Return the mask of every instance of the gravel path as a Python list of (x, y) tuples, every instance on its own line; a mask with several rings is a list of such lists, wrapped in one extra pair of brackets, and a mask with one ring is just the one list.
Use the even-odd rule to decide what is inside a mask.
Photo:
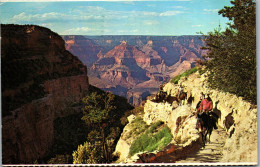
[(222, 151), (226, 140), (228, 136), (224, 129), (218, 128), (217, 130), (213, 130), (211, 137), (211, 143), (207, 142), (205, 148), (202, 148), (200, 149), (196, 152), (187, 156), (185, 159), (182, 159), (175, 162), (177, 163), (194, 163), (213, 162), (220, 162), (220, 161), (222, 158)]

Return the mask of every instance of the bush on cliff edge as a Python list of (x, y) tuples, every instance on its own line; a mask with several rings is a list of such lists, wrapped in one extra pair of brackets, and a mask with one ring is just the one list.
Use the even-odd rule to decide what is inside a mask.
[(159, 121), (149, 127), (144, 133), (134, 140), (134, 141), (131, 146), (130, 149), (129, 155), (132, 156), (136, 153), (141, 152), (147, 151), (150, 152), (161, 149), (168, 145), (172, 139), (172, 135), (170, 129), (166, 126), (161, 126), (162, 124), (163, 123)]
[(226, 17), (232, 22), (227, 25), (229, 26), (223, 33), (220, 28), (219, 28), (205, 36), (206, 47), (205, 48), (210, 52), (204, 57), (208, 60), (206, 64), (208, 71), (209, 69), (208, 81), (210, 85), (213, 89), (218, 89), (227, 92), (233, 93), (239, 96), (245, 97), (246, 99), (256, 103), (256, 5), (255, 0), (235, 0), (230, 2), (233, 6), (229, 7), (225, 6), (223, 9), (218, 12), (224, 17)]
[(191, 69), (184, 72), (177, 76), (170, 80), (172, 81), (169, 82), (176, 84), (177, 84), (180, 79), (180, 78), (188, 76), (191, 74), (196, 72), (197, 70), (198, 72), (198, 67), (193, 67), (195, 68), (191, 68)]

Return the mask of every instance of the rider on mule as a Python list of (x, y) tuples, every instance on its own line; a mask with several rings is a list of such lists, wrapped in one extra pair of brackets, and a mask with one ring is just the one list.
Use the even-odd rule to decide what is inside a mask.
[(202, 100), (198, 109), (197, 110), (197, 117), (196, 128), (197, 128), (200, 117), (202, 114), (203, 113), (207, 113), (205, 114), (209, 115), (209, 111), (211, 111), (213, 107), (213, 104), (210, 97), (209, 96), (208, 94), (208, 99), (207, 97), (206, 99), (204, 94), (202, 94)]
[(213, 107), (213, 104), (211, 98), (210, 99), (209, 94), (207, 98), (206, 99), (204, 94), (203, 100), (201, 102), (199, 109), (199, 111), (206, 112), (207, 116), (210, 110), (211, 111)]

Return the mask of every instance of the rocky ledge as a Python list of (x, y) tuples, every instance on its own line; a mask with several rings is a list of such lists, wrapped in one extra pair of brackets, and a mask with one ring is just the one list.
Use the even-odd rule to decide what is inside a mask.
[[(151, 153), (147, 152), (140, 152), (131, 157), (129, 154), (129, 150), (134, 139), (127, 139), (124, 137), (131, 127), (131, 122), (136, 116), (129, 117), (129, 123), (125, 128), (117, 145), (115, 153), (121, 156), (120, 157), (118, 162), (124, 163), (141, 162), (174, 162), (178, 159), (185, 158), (180, 156), (184, 151), (187, 156), (199, 148), (195, 146), (200, 145), (200, 135), (199, 131), (195, 129), (196, 120), (195, 111), (196, 106), (200, 98), (200, 93), (209, 94), (214, 104), (213, 107), (215, 112), (219, 113), (218, 128), (222, 129), (217, 132), (225, 133), (223, 141), (223, 147), (217, 148), (221, 155), (216, 162), (257, 162), (257, 107), (239, 97), (236, 96), (229, 93), (219, 92), (220, 91), (210, 89), (206, 83), (206, 75), (201, 75), (197, 72), (189, 76), (181, 79), (178, 84), (168, 83), (162, 88), (169, 95), (176, 96), (180, 85), (184, 86), (184, 90), (193, 100), (191, 104), (186, 104), (180, 107), (175, 101), (171, 104), (164, 102), (157, 103), (147, 100), (144, 106), (144, 114), (141, 115), (142, 119), (148, 124), (152, 124), (158, 121), (163, 121), (171, 130), (173, 138), (169, 145), (165, 148), (161, 150), (157, 150)], [(231, 127), (227, 127), (225, 123), (230, 115), (234, 121)]]

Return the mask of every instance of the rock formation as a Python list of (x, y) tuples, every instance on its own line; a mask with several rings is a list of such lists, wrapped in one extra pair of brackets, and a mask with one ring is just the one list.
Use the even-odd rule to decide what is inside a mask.
[(83, 95), (88, 89), (89, 86), (87, 73), (87, 69), (78, 59), (65, 49), (65, 44), (62, 38), (57, 34), (43, 27), (27, 25), (26, 26), (14, 25), (1, 25), (2, 37), (2, 52), (1, 56), (2, 64), (2, 139), (2, 159), (4, 164), (17, 163), (31, 163), (39, 158), (43, 158), (52, 144), (54, 136), (53, 124), (55, 119), (61, 117), (77, 112), (75, 109), (69, 112), (65, 112), (68, 105), (79, 103)]
[(99, 45), (95, 45), (93, 41), (83, 37), (85, 36), (62, 36), (65, 42), (65, 45), (66, 49), (70, 51), (73, 55), (77, 55), (77, 56), (85, 65), (90, 66), (95, 62), (98, 60), (98, 55), (101, 51), (102, 49)]
[[(170, 78), (177, 76), (178, 74), (187, 70), (194, 66), (197, 59), (200, 59), (207, 51), (200, 49), (205, 43), (200, 39), (200, 36), (181, 36), (177, 37), (155, 36), (87, 36), (83, 37), (73, 36), (63, 36), (67, 44), (67, 49), (69, 50), (77, 56), (87, 65), (91, 59), (93, 65), (89, 70), (90, 83), (104, 90), (113, 92), (113, 93), (127, 97), (132, 104), (139, 105), (141, 100), (146, 100), (144, 96), (137, 97), (137, 95), (141, 95), (147, 91), (147, 84), (153, 90), (157, 88), (164, 82), (168, 82)], [(133, 94), (136, 96), (130, 96), (135, 89), (139, 91)], [(142, 93), (139, 88), (143, 88), (145, 89)], [(90, 54), (94, 55), (95, 52), (96, 56), (89, 56)], [(152, 90), (148, 92), (152, 95)], [(88, 56), (90, 60), (86, 60)], [(141, 99), (139, 100), (131, 100), (133, 99)], [(84, 54), (84, 60), (82, 57)]]
[[(171, 143), (178, 147), (190, 147), (196, 143), (196, 145), (200, 137), (199, 133), (195, 128), (196, 121), (195, 110), (197, 104), (200, 98), (200, 93), (209, 94), (214, 104), (213, 110), (221, 116), (218, 122), (218, 129), (224, 129), (225, 117), (233, 111), (232, 115), (234, 120), (234, 125), (227, 131), (222, 130), (218, 132), (227, 133), (224, 139), (224, 147), (218, 148), (215, 150), (223, 155), (218, 160), (221, 162), (250, 162), (257, 163), (257, 110), (255, 106), (244, 100), (240, 97), (227, 93), (221, 92), (216, 90), (210, 89), (206, 83), (206, 78), (205, 74), (201, 75), (197, 72), (187, 77), (183, 78), (179, 82), (179, 84), (167, 83), (163, 88), (169, 95), (176, 96), (180, 85), (184, 86), (184, 90), (189, 95), (187, 96), (195, 98), (192, 104), (187, 104), (183, 106), (178, 106), (175, 101), (171, 104), (164, 102), (157, 103), (147, 100), (144, 106), (144, 113), (142, 116), (143, 120), (148, 124), (152, 124), (159, 120), (165, 122), (172, 131), (173, 139)], [(119, 162), (135, 162), (139, 159), (137, 154), (131, 157), (128, 155), (130, 151), (126, 151), (131, 147), (133, 140), (128, 141), (124, 140), (124, 135), (131, 127), (131, 120), (127, 126), (122, 134), (117, 146), (116, 151), (120, 156)], [(162, 150), (158, 150), (153, 153), (158, 160), (150, 162), (175, 162), (171, 159), (178, 155), (167, 156), (166, 152), (160, 159), (157, 154)], [(190, 150), (184, 154), (188, 155)], [(209, 153), (208, 156), (214, 160)], [(151, 154), (147, 153), (145, 154), (148, 156)], [(135, 117), (131, 116), (132, 120)], [(139, 153), (141, 156), (143, 153)]]

